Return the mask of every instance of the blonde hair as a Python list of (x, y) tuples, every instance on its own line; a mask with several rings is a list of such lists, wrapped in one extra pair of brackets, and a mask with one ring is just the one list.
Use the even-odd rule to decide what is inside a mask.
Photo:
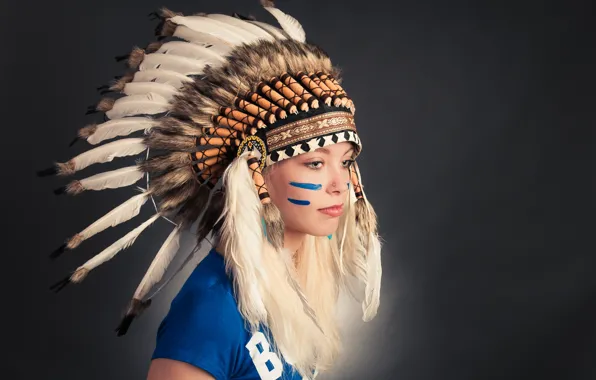
[[(366, 253), (356, 226), (354, 190), (350, 188), (346, 210), (340, 221), (338, 230), (332, 238), (307, 235), (295, 255), (298, 260), (295, 264), (291, 253), (284, 249), (277, 250), (268, 241), (259, 221), (260, 204), (251, 181), (245, 157), (240, 156), (228, 168), (224, 177), (226, 188), (226, 203), (222, 216), (224, 223), (219, 237), (227, 269), (232, 275), (238, 307), (250, 330), (254, 332), (262, 325), (266, 326), (272, 338), (272, 347), (281, 357), (304, 377), (311, 378), (313, 373), (329, 369), (341, 351), (341, 345), (337, 315), (337, 304), (340, 291), (354, 277), (366, 283)], [(260, 242), (254, 242), (256, 233), (261, 234)], [(252, 246), (239, 246), (253, 241)], [(265, 316), (259, 311), (263, 306), (265, 310)], [(239, 221), (240, 212), (245, 213)], [(255, 294), (255, 283), (259, 289)], [(353, 293), (354, 289), (347, 287)]]

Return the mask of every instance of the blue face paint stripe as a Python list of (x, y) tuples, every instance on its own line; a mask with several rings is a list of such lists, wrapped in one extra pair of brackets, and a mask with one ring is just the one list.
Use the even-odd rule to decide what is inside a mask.
[(303, 206), (310, 205), (310, 201), (306, 200), (299, 200), (288, 198), (288, 201), (294, 204)]
[(321, 186), (323, 185), (319, 184), (305, 183), (295, 182), (290, 182), (290, 185), (296, 187), (304, 189), (313, 190), (319, 190), (323, 187)]

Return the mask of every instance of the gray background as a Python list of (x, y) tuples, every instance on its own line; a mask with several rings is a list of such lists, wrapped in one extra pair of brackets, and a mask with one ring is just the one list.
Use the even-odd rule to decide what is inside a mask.
[[(594, 236), (594, 146), (596, 49), (593, 1), (375, 1), (278, 1), (278, 6), (301, 21), (311, 41), (323, 46), (344, 72), (345, 87), (357, 105), (357, 123), (365, 147), (360, 162), (368, 196), (377, 208), (385, 242), (382, 302), (378, 317), (367, 325), (359, 320), (357, 304), (341, 304), (346, 349), (335, 370), (320, 379), (596, 379), (596, 289)], [(112, 332), (158, 246), (172, 228), (161, 220), (132, 247), (91, 274), (84, 283), (54, 295), (47, 287), (125, 233), (153, 211), (144, 207), (141, 217), (93, 238), (54, 263), (46, 256), (65, 239), (132, 195), (130, 188), (71, 197), (51, 194), (64, 181), (37, 178), (34, 173), (56, 160), (64, 161), (85, 149), (84, 144), (67, 149), (78, 128), (96, 119), (84, 115), (87, 106), (100, 99), (94, 88), (125, 72), (112, 58), (153, 41), (153, 22), (145, 16), (163, 5), (180, 12), (252, 13), (261, 20), (274, 21), (255, 1), (105, 0), (98, 2), (4, 2), (0, 5), (2, 45), (2, 180), (3, 288), (2, 379), (144, 379), (153, 347), (155, 331), (188, 270), (163, 292), (123, 339)], [(185, 237), (185, 249), (191, 248), (191, 237)]]

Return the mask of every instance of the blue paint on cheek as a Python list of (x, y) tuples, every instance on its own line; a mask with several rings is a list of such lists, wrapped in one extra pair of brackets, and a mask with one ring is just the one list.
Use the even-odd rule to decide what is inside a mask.
[(304, 189), (313, 190), (319, 190), (323, 187), (321, 186), (323, 185), (319, 184), (305, 183), (295, 182), (290, 182), (290, 185), (296, 187)]
[(310, 205), (310, 201), (306, 200), (299, 200), (288, 198), (288, 201), (294, 204), (304, 206)]

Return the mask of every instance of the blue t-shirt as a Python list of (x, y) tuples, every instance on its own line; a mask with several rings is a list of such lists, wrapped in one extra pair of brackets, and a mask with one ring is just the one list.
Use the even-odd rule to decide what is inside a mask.
[(194, 270), (172, 302), (169, 312), (160, 325), (157, 334), (156, 346), (152, 358), (166, 358), (188, 363), (209, 372), (216, 380), (232, 379), (245, 380), (299, 380), (303, 378), (290, 365), (276, 355), (263, 329), (253, 335), (246, 329), (243, 318), (238, 310), (231, 282), (226, 273), (224, 259), (213, 248)]

